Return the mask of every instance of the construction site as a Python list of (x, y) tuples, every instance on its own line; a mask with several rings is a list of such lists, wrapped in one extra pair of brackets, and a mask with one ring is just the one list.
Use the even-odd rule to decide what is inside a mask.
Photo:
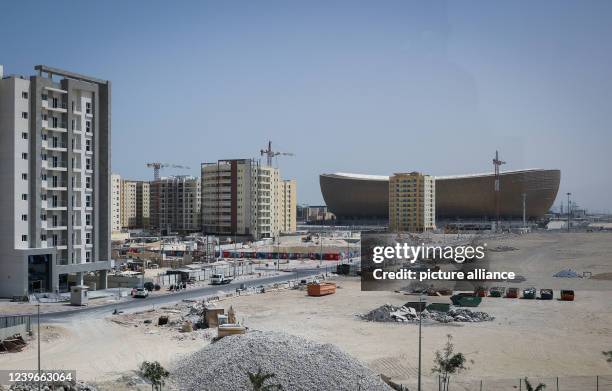
[[(138, 368), (142, 361), (159, 361), (170, 373), (164, 388), (186, 390), (248, 390), (248, 372), (275, 373), (274, 381), (287, 389), (389, 390), (393, 389), (416, 390), (419, 373), (419, 328), (421, 332), (421, 390), (438, 390), (438, 377), (431, 372), (436, 351), (443, 349), (447, 334), (452, 336), (455, 349), (470, 359), (469, 369), (452, 377), (453, 390), (515, 390), (524, 387), (524, 377), (547, 384), (547, 389), (569, 391), (612, 390), (612, 367), (601, 352), (610, 350), (612, 313), (612, 250), (608, 233), (556, 233), (543, 231), (526, 234), (499, 234), (487, 236), (489, 268), (514, 271), (522, 279), (492, 282), (473, 292), (445, 291), (441, 286), (432, 291), (409, 285), (396, 291), (362, 292), (361, 281), (349, 260), (290, 260), (281, 267), (290, 278), (282, 282), (244, 284), (232, 283), (200, 297), (167, 301), (153, 306), (144, 300), (137, 308), (108, 307), (69, 318), (45, 321), (41, 328), (41, 366), (77, 369), (78, 378), (94, 390), (150, 389), (150, 385), (140, 376)], [(36, 367), (36, 327), (32, 326), (23, 346), (0, 355), (0, 369)], [(306, 236), (289, 239), (280, 249), (295, 251), (304, 246), (313, 254), (315, 245)], [(334, 240), (338, 251), (351, 242), (337, 236)], [(264, 246), (256, 250), (274, 250)], [(268, 260), (270, 268), (279, 268)], [(303, 277), (297, 274), (301, 264)]]

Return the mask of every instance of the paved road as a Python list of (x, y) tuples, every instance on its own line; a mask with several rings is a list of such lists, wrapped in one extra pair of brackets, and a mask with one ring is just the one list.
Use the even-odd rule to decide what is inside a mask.
[[(223, 292), (225, 293), (234, 292), (241, 284), (245, 284), (247, 287), (284, 282), (291, 280), (301, 279), (321, 273), (325, 273), (326, 267), (319, 268), (314, 268), (294, 270), (290, 272), (283, 272), (279, 275), (274, 276), (257, 278), (249, 280), (239, 280), (226, 285), (209, 285), (201, 287), (188, 289), (174, 293), (157, 296), (153, 296), (143, 299), (129, 298), (121, 302), (88, 307), (73, 310), (51, 313), (45, 313), (40, 315), (41, 319), (47, 322), (60, 322), (84, 315), (91, 316), (105, 316), (110, 314), (114, 309), (121, 310), (132, 310), (138, 308), (143, 308), (177, 302), (186, 299), (195, 299)], [(331, 271), (329, 265), (326, 270)], [(34, 322), (37, 315), (33, 315)]]

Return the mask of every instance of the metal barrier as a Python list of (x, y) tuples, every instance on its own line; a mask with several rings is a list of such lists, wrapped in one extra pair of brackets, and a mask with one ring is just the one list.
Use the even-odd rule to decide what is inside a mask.
[(17, 326), (24, 324), (26, 325), (27, 331), (31, 331), (31, 316), (27, 315), (23, 315), (21, 316), (6, 316), (0, 317), (0, 329)]

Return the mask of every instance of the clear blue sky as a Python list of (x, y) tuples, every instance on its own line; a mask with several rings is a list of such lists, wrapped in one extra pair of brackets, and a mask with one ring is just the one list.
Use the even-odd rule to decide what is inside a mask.
[(498, 148), (510, 169), (538, 167), (562, 169), (561, 194), (571, 190), (579, 204), (595, 210), (612, 210), (612, 156), (612, 2), (608, 1), (426, 1), (337, 1), (301, 2), (294, 1), (168, 2), (134, 1), (56, 2), (5, 1), (0, 8), (0, 64), (5, 64), (5, 73), (32, 74), (34, 65), (41, 63), (113, 80), (113, 170), (127, 178), (146, 179), (153, 175), (144, 165), (146, 161), (164, 161), (189, 165), (193, 170), (165, 172), (199, 175), (199, 163), (237, 157), (256, 157), (269, 138), (280, 149), (297, 155), (279, 160), (283, 177), (297, 179), (299, 203), (322, 203), (318, 181), (319, 173), (341, 171), (380, 174), (411, 170), (441, 175), (491, 171), (491, 157)]

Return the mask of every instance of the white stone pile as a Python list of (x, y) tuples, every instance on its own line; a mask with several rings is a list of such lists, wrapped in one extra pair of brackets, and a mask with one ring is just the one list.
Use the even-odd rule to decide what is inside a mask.
[(228, 336), (181, 360), (177, 367), (171, 371), (171, 380), (180, 390), (215, 390), (236, 391), (253, 389), (247, 372), (256, 373), (261, 367), (262, 373), (273, 373), (275, 376), (267, 381), (265, 385), (279, 384), (286, 390), (306, 391), (315, 390), (357, 390), (388, 391), (392, 390), (378, 376), (359, 362), (333, 345), (316, 343), (299, 337), (283, 333), (253, 331), (243, 335)]
[(443, 312), (424, 309), (420, 314), (412, 307), (401, 306), (401, 307), (386, 304), (373, 310), (366, 314), (360, 316), (363, 320), (378, 322), (403, 322), (414, 323), (419, 321), (419, 315), (422, 316), (422, 320), (428, 320), (442, 323), (461, 322), (481, 322), (494, 320), (495, 318), (487, 313), (479, 311), (474, 311), (464, 308), (451, 306), (448, 312)]

